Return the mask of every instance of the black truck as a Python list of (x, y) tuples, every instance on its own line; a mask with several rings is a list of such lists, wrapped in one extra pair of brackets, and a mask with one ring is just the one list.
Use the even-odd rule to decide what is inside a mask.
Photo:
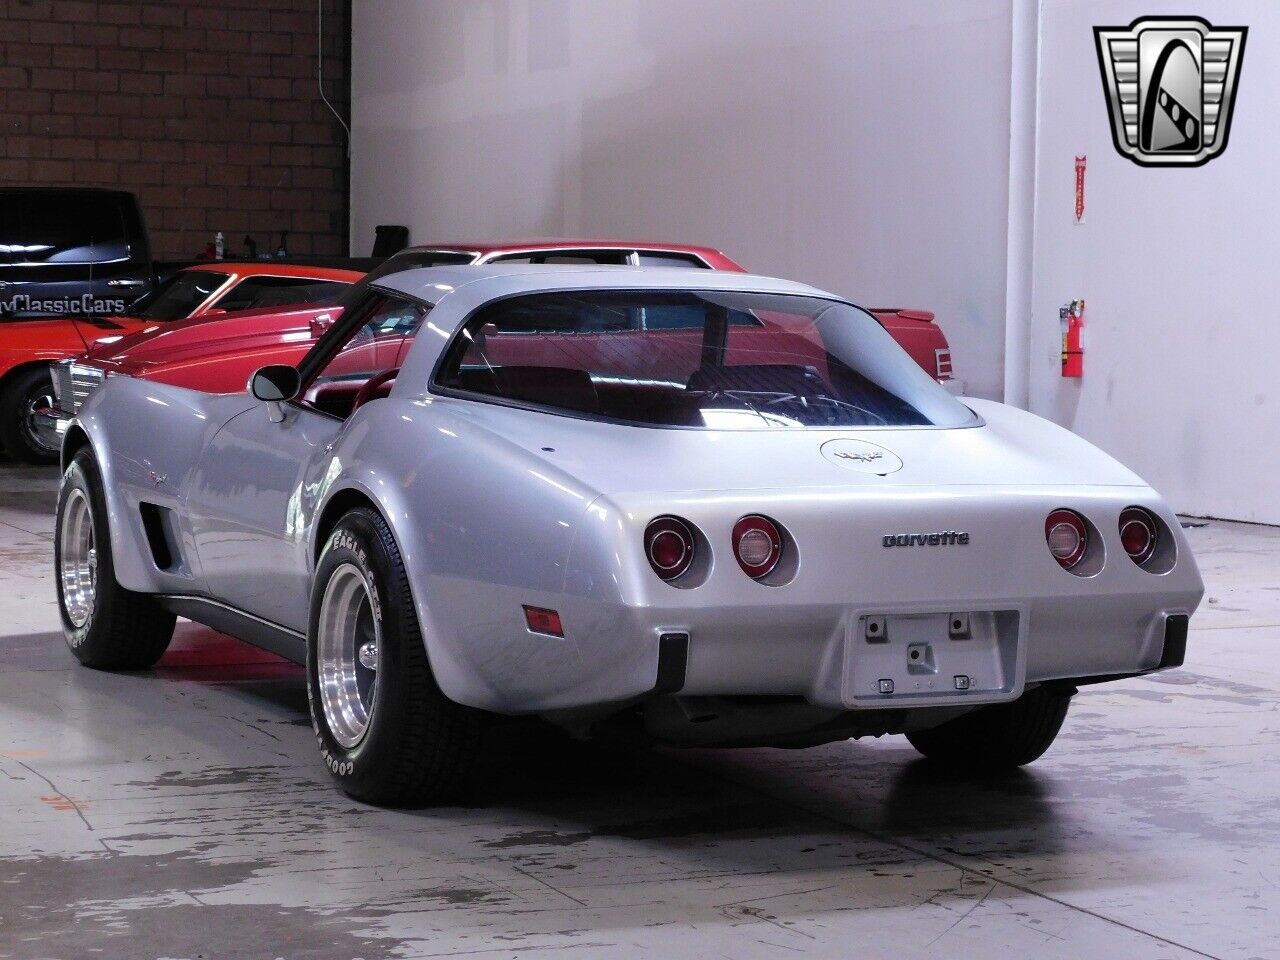
[(0, 315), (40, 316), (73, 313), (112, 313), (150, 292), (158, 280), (184, 264), (153, 262), (144, 219), (136, 196), (128, 192), (102, 189), (29, 187), (0, 189)]

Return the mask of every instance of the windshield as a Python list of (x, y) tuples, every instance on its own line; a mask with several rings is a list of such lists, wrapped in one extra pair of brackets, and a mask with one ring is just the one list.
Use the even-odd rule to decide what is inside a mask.
[(229, 278), (228, 274), (210, 271), (184, 270), (175, 274), (156, 287), (151, 294), (133, 305), (127, 315), (148, 321), (169, 321), (186, 318)]
[(845, 303), (815, 297), (710, 291), (606, 291), (534, 293), (500, 301), (481, 309), (465, 325), (442, 365), (438, 385), (468, 394), (639, 424), (723, 429), (963, 426), (975, 422), (975, 415), (922, 371), (868, 312)]

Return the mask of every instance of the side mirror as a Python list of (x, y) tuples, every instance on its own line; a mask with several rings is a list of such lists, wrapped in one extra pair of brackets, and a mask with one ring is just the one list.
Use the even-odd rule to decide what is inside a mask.
[(227, 309), (214, 307), (207, 310), (200, 314), (200, 318), (207, 318), (225, 315), (228, 313)]
[(312, 339), (318, 339), (333, 326), (333, 320), (331, 314), (322, 314), (310, 320), (310, 333)]
[(301, 387), (300, 375), (297, 369), (290, 366), (277, 364), (264, 367), (254, 373), (249, 382), (250, 391), (255, 398), (268, 403), (270, 420), (276, 423), (282, 422), (284, 418), (283, 403), (293, 399), (298, 395)]

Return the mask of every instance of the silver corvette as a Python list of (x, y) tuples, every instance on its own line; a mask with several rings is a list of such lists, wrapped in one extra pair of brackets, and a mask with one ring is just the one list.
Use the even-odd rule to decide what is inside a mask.
[(953, 397), (920, 370), (866, 311), (809, 286), (746, 275), (615, 268), (463, 267), (420, 269), (383, 278), (317, 344), (299, 367), (264, 367), (243, 394), (215, 395), (121, 377), (109, 379), (81, 411), (65, 437), (56, 542), (59, 596), (67, 641), (80, 661), (97, 668), (143, 669), (161, 657), (181, 615), (305, 663), (313, 724), (326, 765), (344, 791), (375, 803), (436, 802), (456, 789), (493, 715), (538, 715), (578, 735), (637, 735), (667, 744), (804, 746), (853, 737), (901, 733), (932, 760), (978, 770), (1030, 763), (1052, 743), (1078, 686), (1178, 666), (1203, 585), (1175, 514), (1139, 477), (1073, 434), (1013, 407)]

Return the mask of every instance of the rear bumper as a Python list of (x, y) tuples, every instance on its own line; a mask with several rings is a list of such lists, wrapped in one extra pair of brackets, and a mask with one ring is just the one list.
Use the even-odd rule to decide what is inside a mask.
[[(1066, 681), (1076, 685), (1088, 685), (1180, 667), (1185, 662), (1190, 616), (1184, 613), (1165, 613), (1158, 616), (1159, 659), (1154, 666), (1138, 669), (1128, 669), (1117, 673), (1039, 678), (1033, 682)], [(657, 694), (688, 693), (690, 649), (690, 635), (677, 631), (668, 631), (659, 635), (657, 677), (653, 692)], [(883, 705), (895, 707), (902, 705), (901, 700), (895, 701), (889, 698), (890, 691), (876, 690), (884, 698)], [(956, 702), (963, 703), (967, 699), (962, 695), (956, 697)]]
[[(865, 604), (673, 607), (668, 609), (600, 604), (562, 596), (546, 605), (558, 607), (567, 633), (564, 639), (532, 633), (522, 623), (505, 626), (502, 657), (471, 642), (449, 654), (440, 679), (450, 696), (474, 706), (505, 713), (533, 713), (624, 704), (663, 695), (697, 698), (793, 698), (832, 711), (953, 709), (1014, 700), (1030, 685), (1056, 680), (1082, 685), (1179, 666), (1185, 654), (1187, 623), (1199, 600), (1200, 591), (1170, 592), (1154, 589), (1148, 594), (1083, 597), (993, 598), (890, 605)], [(866, 633), (869, 616), (889, 624), (887, 642), (870, 642)], [(957, 614), (966, 621), (963, 635), (954, 637), (948, 627)], [(495, 610), (508, 605), (491, 595)]]
[[(639, 672), (609, 666), (619, 660), (601, 650), (592, 654), (591, 698), (605, 701), (638, 697), (654, 692), (677, 692), (684, 696), (797, 696), (816, 706), (842, 710), (949, 707), (1016, 700), (1027, 684), (1055, 680), (1094, 682), (1179, 666), (1185, 654), (1187, 626), (1196, 597), (1141, 603), (1107, 600), (1098, 603), (998, 600), (903, 606), (871, 606), (768, 612), (756, 609), (748, 619), (731, 609), (707, 611), (654, 624), (651, 611), (635, 612), (636, 630), (651, 658)], [(887, 637), (868, 640), (868, 623), (888, 624)], [(953, 636), (947, 625), (963, 619), (965, 631)], [(592, 637), (584, 637), (578, 648), (593, 646)], [(619, 618), (614, 618), (611, 633), (616, 637)], [(676, 668), (683, 659), (683, 677)]]

